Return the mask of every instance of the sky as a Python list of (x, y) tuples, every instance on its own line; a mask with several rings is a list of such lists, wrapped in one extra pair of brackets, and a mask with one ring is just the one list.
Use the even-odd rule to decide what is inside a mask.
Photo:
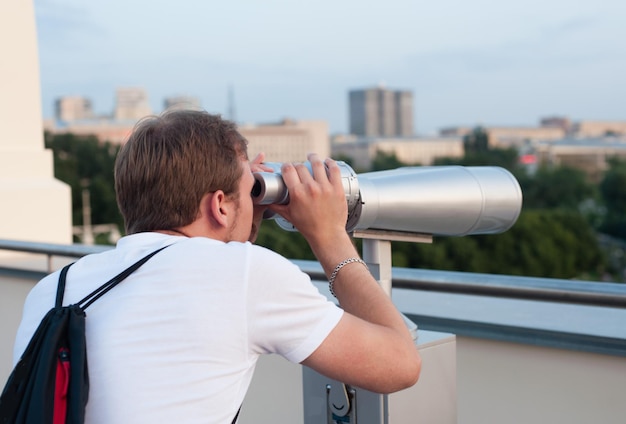
[(153, 111), (161, 112), (164, 98), (179, 95), (196, 96), (205, 110), (229, 117), (229, 96), (231, 92), (237, 123), (271, 123), (284, 119), (327, 121), (332, 134), (348, 132), (348, 91), (378, 86), (414, 92), (415, 133), (427, 136), (449, 126), (536, 126), (542, 117), (561, 116), (574, 120), (626, 120), (626, 0), (527, 0), (514, 2), (498, 0), (312, 0), (220, 0), (118, 0), (96, 1), (72, 0), (34, 0), (38, 37), (43, 114), (47, 118), (53, 116), (56, 97), (78, 95), (90, 98), (97, 114), (112, 114), (116, 87), (141, 87), (147, 91)]

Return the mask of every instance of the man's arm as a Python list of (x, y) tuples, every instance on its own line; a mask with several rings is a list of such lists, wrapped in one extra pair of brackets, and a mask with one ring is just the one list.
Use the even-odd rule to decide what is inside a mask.
[[(337, 272), (333, 290), (346, 314), (321, 345), (302, 363), (331, 378), (379, 393), (389, 393), (411, 386), (417, 381), (421, 366), (421, 360), (410, 333), (401, 315), (364, 265), (354, 262), (346, 265)], [(345, 229), (347, 214), (347, 206), (339, 169), (335, 161), (327, 160), (326, 165), (313, 154), (309, 158), (312, 166), (313, 176), (304, 165), (295, 166), (287, 164), (282, 169), (283, 178), (290, 192), (290, 205), (275, 207), (275, 210), (295, 225), (305, 238), (329, 277), (336, 266), (346, 259), (360, 257)]]
[[(421, 360), (410, 333), (403, 319), (391, 301), (366, 268), (361, 263), (352, 263), (342, 268), (337, 275), (334, 286), (334, 291), (345, 313), (336, 327), (318, 349), (302, 363), (337, 380), (376, 392), (389, 393), (412, 386), (417, 381), (421, 366)], [(319, 259), (328, 276), (338, 259)], [(349, 257), (358, 257), (356, 251), (352, 252), (346, 247), (341, 251)]]

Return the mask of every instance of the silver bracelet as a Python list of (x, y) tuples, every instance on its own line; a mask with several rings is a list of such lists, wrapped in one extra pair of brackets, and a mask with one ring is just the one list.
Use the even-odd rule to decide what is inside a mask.
[(354, 258), (349, 258), (343, 261), (336, 266), (330, 276), (329, 281), (329, 290), (331, 294), (335, 297), (337, 297), (334, 291), (333, 286), (338, 273), (343, 267), (351, 263), (360, 263), (364, 265), (368, 270), (367, 264), (361, 259), (357, 257), (352, 257)]

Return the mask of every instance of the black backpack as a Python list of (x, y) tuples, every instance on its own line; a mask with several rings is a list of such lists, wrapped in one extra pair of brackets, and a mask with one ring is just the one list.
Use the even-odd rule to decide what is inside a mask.
[(62, 306), (66, 277), (70, 264), (64, 267), (60, 273), (55, 305), (42, 320), (17, 364), (10, 375), (0, 398), (0, 424), (66, 424), (83, 423), (89, 390), (85, 329), (85, 309), (127, 277), (165, 247), (163, 247), (143, 258), (113, 278), (77, 303), (69, 306)]

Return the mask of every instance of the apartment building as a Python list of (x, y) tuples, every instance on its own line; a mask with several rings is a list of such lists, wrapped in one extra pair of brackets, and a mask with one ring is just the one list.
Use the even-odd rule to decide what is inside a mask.
[(286, 119), (281, 122), (257, 125), (243, 125), (239, 127), (239, 131), (248, 141), (248, 153), (250, 158), (254, 158), (259, 152), (264, 152), (267, 162), (298, 162), (305, 161), (308, 153), (317, 153), (322, 157), (330, 156), (330, 143), (328, 125), (325, 121), (298, 121)]
[(437, 158), (448, 157), (460, 158), (464, 156), (464, 146), (462, 137), (413, 137), (389, 137), (357, 138), (352, 141), (332, 142), (332, 157), (350, 157), (354, 168), (361, 170), (367, 170), (371, 168), (372, 161), (379, 151), (388, 154), (394, 154), (400, 162), (413, 165), (432, 165)]
[(148, 96), (145, 90), (141, 88), (120, 88), (116, 90), (115, 105), (112, 115), (95, 116), (91, 100), (80, 96), (65, 96), (58, 98), (55, 102), (55, 119), (43, 121), (44, 130), (54, 134), (62, 134), (69, 133), (81, 136), (95, 136), (100, 142), (110, 142), (114, 144), (120, 144), (124, 143), (138, 120), (153, 113), (148, 101)]
[[(551, 141), (556, 141), (568, 138), (589, 139), (607, 137), (615, 137), (626, 136), (626, 121), (599, 121), (585, 120), (574, 122), (565, 117), (557, 116), (541, 118), (539, 126), (482, 126), (483, 130), (487, 133), (490, 147), (518, 147), (536, 142)], [(442, 128), (439, 133), (443, 136), (456, 136), (463, 137), (475, 130), (476, 127), (462, 126)]]
[(116, 91), (115, 102), (115, 106), (113, 115), (113, 119), (117, 121), (136, 121), (153, 113), (149, 102), (147, 93), (143, 88), (129, 87), (127, 88), (118, 88)]
[(360, 136), (367, 137), (383, 136), (387, 137), (400, 136), (410, 136), (414, 135), (413, 118), (413, 97), (412, 92), (408, 91), (389, 90), (382, 87), (376, 87), (367, 89), (353, 90), (349, 91), (349, 115), (350, 133)]
[(582, 170), (589, 178), (593, 182), (598, 182), (602, 179), (603, 174), (608, 168), (608, 159), (613, 158), (620, 158), (626, 161), (626, 140), (610, 140), (599, 138), (589, 138), (585, 139), (577, 138), (567, 138), (554, 142), (544, 142), (538, 143), (534, 146), (534, 150), (538, 164), (548, 164), (562, 166), (567, 166)]
[(56, 100), (54, 106), (56, 119), (63, 122), (71, 122), (81, 120), (93, 119), (94, 115), (91, 99), (80, 96), (65, 96)]
[(573, 126), (572, 131), (576, 136), (589, 138), (609, 136), (613, 135), (620, 136), (626, 136), (626, 121), (592, 121), (588, 120), (574, 123)]
[[(556, 126), (542, 126), (536, 127), (514, 126), (494, 126), (492, 127), (481, 127), (487, 134), (489, 147), (496, 148), (520, 147), (526, 144), (538, 141), (551, 141), (563, 139), (566, 136), (567, 132), (564, 128)], [(466, 127), (451, 127), (440, 129), (440, 135), (446, 137), (464, 137), (472, 132), (476, 128), (464, 126)]]

